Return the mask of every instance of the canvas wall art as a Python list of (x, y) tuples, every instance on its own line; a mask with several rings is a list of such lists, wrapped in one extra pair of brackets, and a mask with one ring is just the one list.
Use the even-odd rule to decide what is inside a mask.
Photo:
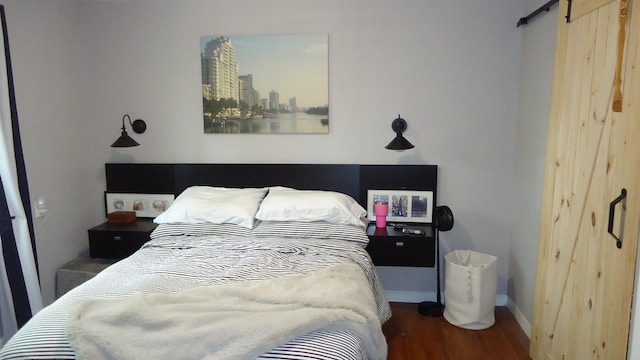
[(203, 123), (204, 133), (234, 134), (252, 133), (261, 134), (327, 134), (329, 130), (328, 77), (328, 35), (274, 35), (232, 36), (222, 35), (204, 36), (200, 38), (202, 85)]

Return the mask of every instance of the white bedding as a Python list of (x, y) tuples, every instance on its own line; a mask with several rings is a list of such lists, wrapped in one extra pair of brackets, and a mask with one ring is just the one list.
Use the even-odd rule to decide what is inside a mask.
[(136, 293), (121, 299), (96, 299), (80, 301), (73, 306), (67, 325), (67, 336), (79, 359), (164, 359), (171, 360), (180, 358), (228, 360), (253, 359), (274, 347), (306, 333), (321, 330), (347, 331), (356, 335), (362, 340), (367, 359), (382, 360), (386, 358), (387, 348), (372, 293), (362, 269), (356, 264), (340, 264), (302, 275), (285, 276), (263, 281), (197, 287), (177, 294), (148, 294)]
[[(135, 292), (150, 294), (172, 294), (202, 286), (271, 279), (286, 275), (305, 274), (339, 264), (357, 264), (365, 274), (375, 300), (375, 312), (381, 324), (390, 317), (390, 309), (370, 259), (360, 242), (332, 239), (322, 239), (271, 237), (258, 238), (232, 235), (223, 236), (215, 235), (197, 236), (191, 235), (161, 236), (151, 241), (133, 255), (113, 265), (88, 282), (74, 289), (40, 312), (11, 339), (0, 352), (0, 359), (28, 358), (73, 359), (75, 355), (65, 335), (65, 324), (69, 310), (78, 299), (106, 299), (123, 298)], [(257, 358), (303, 359), (310, 351), (321, 358), (352, 359), (365, 359), (363, 342), (348, 331), (324, 331), (320, 330), (301, 336), (271, 350)]]

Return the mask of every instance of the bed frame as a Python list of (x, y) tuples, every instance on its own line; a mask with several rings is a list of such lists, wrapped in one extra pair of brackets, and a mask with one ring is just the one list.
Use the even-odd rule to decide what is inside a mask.
[(437, 165), (369, 165), (347, 164), (162, 164), (106, 163), (106, 176), (107, 192), (130, 193), (164, 193), (178, 195), (189, 186), (198, 185), (233, 187), (257, 187), (281, 185), (301, 189), (310, 189), (338, 191), (350, 195), (366, 208), (367, 207), (367, 189), (391, 190), (404, 189), (426, 191), (433, 191), (434, 197), (433, 204), (437, 204)]

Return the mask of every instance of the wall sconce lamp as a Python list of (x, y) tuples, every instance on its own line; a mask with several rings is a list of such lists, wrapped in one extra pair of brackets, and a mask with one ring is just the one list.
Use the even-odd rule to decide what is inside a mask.
[(127, 114), (125, 114), (122, 119), (122, 131), (121, 135), (110, 147), (130, 147), (137, 146), (140, 144), (137, 142), (127, 134), (125, 127), (125, 118), (129, 119), (129, 123), (135, 133), (142, 134), (146, 129), (146, 123), (142, 119), (138, 119), (132, 122), (130, 116)]
[(398, 115), (398, 118), (394, 119), (391, 126), (393, 131), (396, 133), (396, 137), (384, 148), (391, 150), (396, 150), (401, 151), (409, 149), (414, 148), (414, 145), (410, 143), (407, 139), (402, 136), (402, 133), (407, 129), (407, 122)]

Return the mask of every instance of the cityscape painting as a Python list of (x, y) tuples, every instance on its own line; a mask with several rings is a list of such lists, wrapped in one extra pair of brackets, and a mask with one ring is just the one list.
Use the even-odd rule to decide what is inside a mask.
[(329, 129), (328, 80), (328, 35), (267, 35), (245, 36), (203, 36), (200, 41), (201, 59), (203, 116), (204, 133), (240, 134), (245, 133), (278, 134), (327, 134)]

